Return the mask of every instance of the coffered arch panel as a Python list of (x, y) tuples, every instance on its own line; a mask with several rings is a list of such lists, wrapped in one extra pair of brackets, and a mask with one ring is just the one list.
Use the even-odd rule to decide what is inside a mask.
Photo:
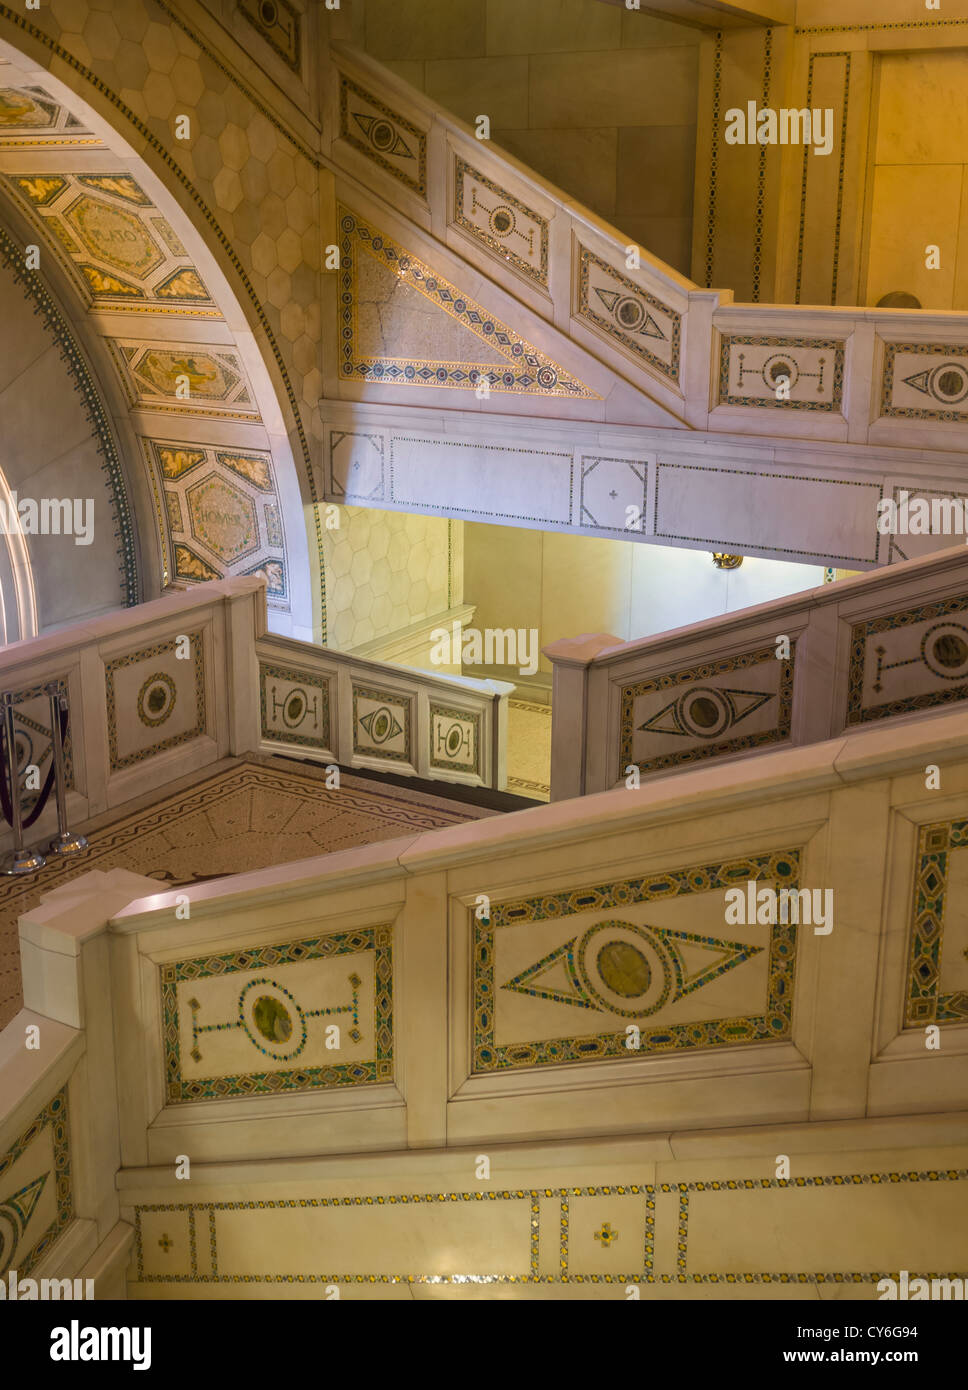
[(23, 250), (22, 277), (44, 286), (60, 301), (95, 367), (123, 458), (143, 566), (141, 597), (230, 575), (255, 574), (265, 578), (271, 628), (305, 638), (326, 631), (318, 548), (306, 532), (314, 527), (313, 489), (301, 427), (278, 377), (286, 373), (268, 325), (239, 298), (228, 240), (213, 235), (199, 194), (190, 215), (171, 189), (176, 180), (161, 176), (81, 95), (0, 41), (0, 215)]

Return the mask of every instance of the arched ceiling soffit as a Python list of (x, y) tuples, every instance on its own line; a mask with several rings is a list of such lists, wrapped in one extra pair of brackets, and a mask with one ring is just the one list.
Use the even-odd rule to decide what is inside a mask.
[[(155, 596), (141, 584), (146, 558), (139, 544), (138, 515), (147, 513), (133, 492), (109, 406), (87, 347), (42, 276), (26, 269), (25, 240), (0, 224), (0, 315), (5, 329), (0, 359), (0, 413), (3, 447), (0, 457), (0, 487), (6, 505), (3, 542), (10, 553), (4, 583), (3, 642), (35, 636), (43, 628), (83, 619), (88, 614)], [(83, 528), (94, 525), (90, 539), (77, 548), (70, 537), (36, 534), (14, 497), (21, 502), (54, 496), (80, 499), (82, 508), (94, 507)], [(149, 562), (157, 570), (157, 552), (148, 548)]]
[(150, 509), (161, 557), (161, 572), (147, 590), (173, 583), (188, 585), (239, 574), (263, 576), (276, 629), (313, 625), (313, 604), (302, 494), (314, 492), (307, 454), (305, 479), (298, 478), (285, 422), (254, 336), (229, 285), (199, 233), (142, 159), (77, 96), (0, 44), (0, 191), (25, 242), (40, 247), (40, 267), (30, 274), (66, 284), (70, 303), (102, 340), (106, 353), (105, 381), (131, 426)]

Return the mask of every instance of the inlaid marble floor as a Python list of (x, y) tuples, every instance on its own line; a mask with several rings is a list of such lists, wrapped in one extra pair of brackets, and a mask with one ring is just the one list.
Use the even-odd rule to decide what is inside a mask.
[(90, 850), (72, 861), (52, 861), (28, 880), (0, 877), (0, 1029), (15, 1015), (22, 1003), (17, 923), (19, 915), (34, 905), (45, 893), (92, 869), (124, 868), (175, 886), (310, 857), (492, 815), (494, 811), (342, 774), (340, 789), (327, 789), (324, 770), (251, 755), (219, 766), (156, 795), (147, 805), (145, 798), (80, 827), (89, 838)]

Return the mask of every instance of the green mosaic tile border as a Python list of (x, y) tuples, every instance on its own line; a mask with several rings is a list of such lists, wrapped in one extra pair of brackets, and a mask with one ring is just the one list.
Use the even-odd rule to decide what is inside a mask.
[(633, 763), (644, 773), (724, 755), (788, 739), (792, 725), (793, 683), (796, 642), (790, 642), (791, 657), (781, 662), (780, 680), (774, 696), (777, 702), (776, 723), (772, 729), (706, 744), (636, 762), (632, 755), (634, 735), (634, 701), (638, 696), (710, 679), (715, 675), (744, 670), (767, 661), (777, 661), (775, 647), (764, 648), (673, 672), (665, 673), (621, 688), (621, 709), (619, 765), (622, 770)]
[(883, 371), (880, 410), (883, 417), (905, 418), (948, 423), (968, 421), (968, 412), (941, 408), (899, 407), (892, 404), (895, 364), (897, 353), (910, 353), (928, 357), (945, 356), (961, 359), (962, 367), (968, 367), (968, 351), (965, 344), (937, 344), (890, 342), (885, 345), (885, 358)]
[(792, 849), (738, 859), (724, 864), (692, 866), (667, 872), (491, 905), (489, 920), (483, 922), (468, 908), (472, 929), (473, 1073), (478, 1074), (504, 1070), (623, 1058), (627, 1060), (658, 1053), (788, 1039), (791, 1029), (798, 927), (792, 923), (776, 923), (771, 930), (768, 967), (770, 985), (764, 1014), (640, 1028), (640, 1047), (634, 1053), (627, 1048), (624, 1016), (619, 1031), (510, 1044), (495, 1043), (495, 1000), (498, 986), (494, 974), (494, 933), (501, 928), (522, 923), (560, 919), (591, 910), (597, 911), (731, 887), (751, 880), (793, 889), (799, 886), (800, 850)]
[[(682, 315), (652, 295), (641, 286), (622, 274), (613, 266), (580, 244), (578, 271), (578, 315), (591, 323), (631, 351), (673, 382), (678, 382), (680, 362)], [(650, 306), (671, 320), (670, 361), (666, 362), (620, 328), (615, 321), (598, 312), (592, 305), (589, 292), (590, 280), (590, 268), (593, 264), (606, 272), (621, 284), (633, 298)]]
[[(413, 700), (400, 692), (382, 690), (352, 683), (352, 696), (353, 749), (356, 754), (412, 764), (413, 745), (412, 740)], [(357, 734), (359, 722), (358, 703), (360, 698), (382, 703), (393, 710), (402, 709), (404, 713), (403, 727), (404, 739), (404, 752), (388, 750), (383, 751), (379, 745), (371, 742), (364, 745), (360, 743)]]
[[(52, 1222), (27, 1253), (19, 1255), (17, 1245), (9, 1253), (21, 1277), (26, 1277), (74, 1218), (74, 1206), (67, 1090), (66, 1086), (54, 1095), (7, 1152), (0, 1157), (0, 1179), (49, 1125), (52, 1131), (56, 1193), (56, 1214)], [(11, 1264), (0, 1261), (0, 1278)]]
[[(924, 1182), (959, 1182), (968, 1180), (967, 1169), (838, 1174), (790, 1179), (733, 1179), (666, 1184), (637, 1183), (489, 1191), (463, 1191), (228, 1202), (143, 1204), (135, 1208), (135, 1244), (139, 1283), (156, 1284), (335, 1284), (366, 1285), (429, 1284), (452, 1285), (676, 1284), (780, 1285), (865, 1284), (893, 1277), (898, 1271), (826, 1271), (688, 1272), (689, 1198), (692, 1193), (914, 1184)], [(529, 1273), (432, 1275), (407, 1273), (276, 1273), (237, 1275), (218, 1274), (217, 1213), (234, 1211), (407, 1206), (518, 1200), (529, 1217)], [(582, 1199), (614, 1196), (642, 1197), (645, 1232), (642, 1268), (624, 1272), (587, 1273), (570, 1269), (569, 1238), (571, 1224)], [(143, 1214), (159, 1212), (189, 1215), (190, 1272), (183, 1274), (145, 1274)], [(678, 1196), (678, 1232), (675, 1273), (656, 1273), (654, 1251), (656, 1198), (658, 1194)], [(559, 1200), (558, 1269), (555, 1274), (540, 1274), (540, 1215), (542, 1198)], [(195, 1232), (198, 1219), (207, 1216), (212, 1273), (199, 1272)], [(955, 1278), (957, 1274), (916, 1270), (909, 1278)]]
[[(168, 1103), (214, 1100), (233, 1097), (365, 1085), (393, 1080), (392, 935), (390, 926), (378, 926), (186, 959), (162, 965), (160, 981), (166, 1089)], [(367, 1061), (267, 1072), (242, 1073), (189, 1081), (182, 1077), (177, 992), (178, 983), (253, 970), (370, 951), (375, 955), (374, 1006), (375, 1056)]]
[[(115, 688), (115, 672), (154, 656), (167, 655), (175, 651), (178, 641), (177, 637), (126, 654), (105, 663), (105, 679), (110, 761), (111, 771), (118, 771), (154, 756), (170, 748), (187, 743), (204, 733), (206, 724), (205, 672), (202, 631), (187, 634), (191, 642), (196, 704), (196, 720), (191, 728), (162, 739), (146, 748), (121, 756), (118, 752), (118, 713)], [(173, 699), (170, 710), (176, 707)], [(131, 710), (127, 717), (136, 712)]]
[[(427, 135), (406, 118), (386, 105), (377, 97), (364, 89), (344, 74), (340, 73), (340, 136), (361, 153), (423, 198), (426, 194), (426, 163)], [(400, 140), (405, 133), (415, 144), (417, 152), (407, 149), (416, 166), (416, 177), (411, 177), (407, 172), (384, 157), (375, 146), (361, 139), (351, 127), (349, 117), (353, 114), (349, 109), (350, 93), (380, 112)]]
[[(832, 1187), (968, 1180), (968, 1169), (951, 1169), (838, 1175), (789, 1179), (757, 1179), (713, 1181), (673, 1184), (660, 1184), (657, 1190), (663, 1193), (679, 1193), (679, 1216), (676, 1276), (664, 1275), (648, 1281), (669, 1284), (805, 1284), (876, 1283), (882, 1279), (895, 1277), (898, 1271), (770, 1272), (745, 1273), (723, 1272), (689, 1273), (687, 1269), (689, 1228), (689, 1197), (691, 1193)], [(911, 1278), (949, 1278), (962, 1276), (933, 1271), (910, 1273)]]
[(921, 1027), (929, 1023), (964, 1023), (968, 1018), (968, 992), (958, 991), (941, 994), (939, 989), (942, 958), (944, 916), (948, 882), (948, 854), (951, 849), (968, 846), (968, 820), (962, 819), (921, 826), (915, 864), (909, 952), (908, 950), (904, 1023), (906, 1027)]
[[(843, 388), (845, 345), (843, 340), (757, 335), (725, 335), (721, 336), (719, 384), (717, 404), (748, 407), (821, 412), (837, 412), (841, 409)], [(774, 397), (757, 397), (731, 393), (729, 385), (730, 350), (733, 345), (768, 346), (784, 349), (807, 348), (833, 352), (834, 357), (830, 399), (825, 401), (778, 400)]]
[(440, 770), (453, 770), (483, 776), (481, 768), (481, 733), (482, 715), (471, 711), (461, 710), (431, 702), (429, 706), (429, 716), (432, 740), (433, 719), (435, 715), (473, 725), (473, 742), (474, 754), (472, 763), (454, 761), (435, 756), (432, 745), (430, 753), (430, 767)]
[[(477, 240), (486, 246), (502, 260), (510, 263), (530, 279), (543, 287), (547, 287), (548, 273), (548, 222), (507, 190), (465, 162), (459, 155), (455, 155), (455, 184), (453, 214), (455, 224), (466, 230)], [(495, 194), (502, 202), (533, 220), (538, 226), (540, 238), (540, 264), (538, 268), (533, 267), (527, 260), (508, 249), (507, 244), (474, 223), (463, 212), (463, 186), (466, 174)]]
[(960, 595), (896, 612), (856, 624), (851, 630), (845, 727), (932, 707), (968, 698), (968, 683), (909, 696), (875, 705), (863, 706), (867, 639), (879, 633), (893, 630), (952, 613), (961, 613), (968, 610), (968, 595)]
[[(261, 733), (264, 740), (310, 747), (318, 749), (329, 749), (331, 737), (329, 678), (322, 674), (315, 674), (292, 668), (286, 668), (267, 663), (260, 663), (260, 693)], [(268, 724), (266, 693), (267, 680), (271, 678), (302, 684), (321, 694), (323, 736), (318, 737), (270, 728)]]

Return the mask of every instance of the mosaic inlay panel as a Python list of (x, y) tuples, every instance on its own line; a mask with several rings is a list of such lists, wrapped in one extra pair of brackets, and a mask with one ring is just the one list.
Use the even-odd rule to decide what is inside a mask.
[[(490, 1190), (392, 1191), (203, 1203), (153, 1203), (135, 1207), (137, 1278), (142, 1283), (263, 1284), (543, 1284), (873, 1285), (913, 1263), (909, 1278), (960, 1278), (959, 1253), (966, 1239), (965, 1169), (826, 1173), (779, 1180), (757, 1176), (655, 1184), (637, 1182)], [(247, 1252), (279, 1248), (291, 1252), (286, 1268), (263, 1266)], [(410, 1266), (414, 1247), (447, 1253), (418, 1270)], [(319, 1252), (339, 1247), (341, 1265), (328, 1264)], [(863, 1250), (868, 1257), (839, 1262), (849, 1249)], [(723, 1243), (723, 1220), (737, 1237)], [(911, 1259), (911, 1250), (935, 1255)]]
[(270, 453), (258, 451), (229, 450), (170, 441), (142, 440), (159, 510), (160, 539), (169, 570), (176, 578), (190, 582), (204, 582), (236, 574), (250, 574), (264, 566), (276, 566), (278, 573), (268, 587), (271, 606), (285, 609), (285, 541)]
[(0, 1280), (14, 1268), (21, 1278), (26, 1277), (71, 1221), (74, 1214), (67, 1093), (66, 1086), (51, 1099), (9, 1149), (0, 1156)]
[(842, 402), (845, 346), (844, 341), (761, 336), (722, 335), (718, 404), (827, 412), (840, 411)]
[[(50, 701), (45, 688), (48, 682), (12, 692), (14, 700), (14, 740), (19, 774), (23, 777), (29, 765), (38, 768), (41, 787), (50, 772), (52, 753)], [(65, 786), (70, 790), (75, 789), (73, 731), (69, 722), (64, 742)], [(31, 810), (36, 801), (37, 792), (27, 791), (22, 794), (22, 807), (24, 814)], [(65, 696), (69, 694), (67, 677), (57, 679), (58, 692)]]
[(393, 1055), (391, 927), (381, 925), (182, 960), (161, 966), (161, 992), (167, 1099), (174, 1103), (362, 1085), (392, 1080)]
[(221, 317), (206, 286), (172, 231), (135, 180), (125, 172), (113, 174), (35, 174), (3, 176), (3, 183), (28, 207), (30, 217), (52, 234), (52, 245), (86, 303), (102, 310), (180, 314), (210, 319)]
[(108, 346), (123, 383), (130, 405), (147, 410), (232, 419), (259, 420), (259, 413), (237, 353), (213, 346), (190, 344), (173, 348), (166, 344), (109, 340)]
[(431, 701), (429, 706), (430, 720), (430, 764), (432, 768), (472, 773), (483, 776), (481, 769), (481, 714), (443, 706)]
[(67, 109), (40, 87), (18, 88), (0, 87), (0, 148), (88, 147), (102, 147), (102, 142), (82, 125)]
[(962, 819), (920, 827), (916, 858), (907, 973), (904, 1026), (922, 1028), (925, 1024), (964, 1022), (968, 1017), (968, 862), (968, 820)]
[(340, 206), (340, 376), (351, 381), (475, 390), (486, 380), (491, 391), (592, 400), (601, 397), (404, 248), (345, 208)]
[(576, 314), (617, 343), (673, 381), (678, 379), (681, 344), (681, 315), (582, 245), (579, 258)]
[(931, 530), (931, 509), (941, 502), (945, 505), (941, 516), (951, 515), (955, 508), (963, 508), (962, 515), (968, 515), (968, 494), (954, 490), (942, 492), (921, 488), (914, 484), (907, 486), (894, 486), (891, 496), (896, 505), (902, 507), (906, 504), (912, 517), (918, 515), (923, 509), (927, 520), (927, 526), (924, 534), (909, 532), (899, 534), (888, 532), (888, 564), (918, 558), (951, 546), (953, 537), (950, 532)]
[(622, 687), (619, 759), (619, 775), (633, 763), (644, 773), (750, 749), (788, 738), (791, 730), (795, 644), (791, 642), (791, 658), (778, 660), (773, 646), (659, 675)]
[(412, 763), (412, 734), (413, 700), (407, 696), (353, 683), (353, 724), (354, 752), (405, 763)]
[(385, 489), (385, 458), (383, 435), (331, 430), (329, 447), (331, 484), (334, 494), (344, 497), (351, 496), (360, 502), (383, 500)]
[(881, 399), (881, 416), (952, 422), (968, 418), (968, 346), (961, 344), (932, 344), (886, 343)]
[(454, 221), (500, 259), (543, 287), (548, 285), (548, 221), (530, 209), (511, 193), (455, 156), (455, 188)]
[(637, 509), (641, 531), (646, 514), (648, 465), (645, 460), (631, 460), (608, 457), (582, 456), (580, 483), (580, 520), (582, 525), (594, 527), (598, 531), (611, 530), (629, 537), (628, 510), (631, 506)]
[(851, 632), (846, 719), (846, 727), (964, 699), (968, 694), (968, 595), (945, 598), (855, 624)]
[(171, 748), (187, 743), (206, 732), (205, 668), (202, 632), (189, 633), (189, 651), (186, 657), (178, 656), (183, 647), (177, 636), (105, 662), (106, 699), (111, 771), (116, 772)]
[(239, 10), (247, 20), (294, 72), (299, 73), (301, 66), (301, 21), (299, 13), (285, 0), (238, 0)]
[(331, 746), (330, 713), (330, 679), (326, 676), (265, 663), (260, 663), (261, 720), (262, 737), (271, 741), (328, 750)]
[[(712, 865), (703, 865), (491, 905), (489, 920), (479, 920), (471, 910), (474, 1072), (644, 1056), (672, 1050), (715, 1048), (790, 1037), (798, 928), (793, 923), (724, 925), (724, 891), (752, 880), (780, 889), (798, 887), (799, 851), (794, 849)], [(637, 1030), (638, 1047), (629, 1047), (629, 1025)]]
[(426, 192), (426, 135), (411, 122), (345, 76), (340, 77), (340, 134), (347, 142), (419, 195), (424, 196)]

